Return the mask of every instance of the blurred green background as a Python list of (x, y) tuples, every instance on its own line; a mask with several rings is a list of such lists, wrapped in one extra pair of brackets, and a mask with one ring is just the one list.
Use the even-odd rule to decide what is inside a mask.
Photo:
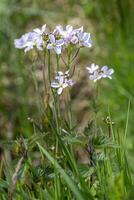
[[(89, 50), (83, 50), (77, 63), (82, 69), (89, 63), (95, 62), (101, 65), (107, 65), (115, 69), (114, 77), (112, 81), (106, 80), (103, 84), (103, 89), (100, 93), (100, 100), (101, 104), (100, 108), (102, 115), (106, 117), (109, 109), (116, 127), (120, 134), (124, 134), (125, 130), (127, 110), (129, 99), (131, 103), (131, 106), (129, 119), (128, 136), (125, 146), (128, 150), (128, 155), (131, 171), (134, 172), (133, 162), (134, 163), (133, 155), (134, 151), (133, 145), (134, 143), (134, 131), (133, 127), (134, 111), (134, 72), (133, 68), (134, 62), (134, 28), (133, 23), (134, 19), (133, 14), (134, 4), (134, 0), (78, 0), (80, 1), (72, 0), (0, 0), (0, 139), (4, 139), (17, 138), (21, 135), (28, 137), (33, 133), (32, 128), (27, 118), (29, 117), (36, 116), (36, 98), (34, 94), (34, 88), (31, 75), (29, 73), (30, 62), (23, 52), (15, 49), (13, 40), (36, 27), (39, 27), (46, 23), (52, 29), (59, 24), (63, 25), (70, 24), (76, 27), (84, 26), (85, 29), (92, 34), (92, 38), (94, 42), (93, 48)], [(78, 95), (88, 95), (91, 86), (85, 86), (85, 94), (81, 93)], [(77, 98), (80, 99), (75, 103), (81, 105), (81, 98)], [(79, 107), (83, 109), (85, 113), (85, 107)]]

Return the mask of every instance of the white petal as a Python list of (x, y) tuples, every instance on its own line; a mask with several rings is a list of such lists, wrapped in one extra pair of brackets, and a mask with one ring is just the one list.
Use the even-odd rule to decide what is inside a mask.
[(51, 43), (55, 43), (55, 36), (52, 34), (49, 35), (50, 41)]
[(114, 70), (113, 69), (109, 69), (109, 73), (111, 76), (114, 72)]
[(46, 25), (45, 23), (42, 27), (41, 32), (44, 33), (46, 29)]
[(61, 47), (60, 46), (56, 46), (55, 48), (54, 46), (54, 49), (56, 53), (57, 54), (61, 54)]
[(85, 32), (83, 35), (83, 40), (85, 41), (89, 40), (90, 36), (90, 34)]
[(78, 35), (78, 39), (81, 40), (82, 40), (83, 34), (83, 33), (84, 32), (80, 31), (76, 34)]
[(74, 30), (75, 33), (82, 32), (83, 32), (83, 26), (79, 28)]
[(56, 82), (52, 82), (51, 85), (51, 87), (55, 88), (59, 88), (61, 86)]
[(67, 32), (70, 33), (72, 32), (73, 28), (71, 25), (67, 25), (66, 28)]
[(63, 73), (62, 71), (58, 71), (57, 73), (60, 77), (61, 75), (62, 77)]
[(54, 29), (54, 33), (61, 34), (62, 30), (63, 32), (63, 27), (60, 25), (56, 26), (56, 28)]
[(64, 88), (68, 87), (68, 83), (63, 83), (62, 86)]
[(69, 71), (68, 69), (65, 73), (65, 76), (68, 77), (69, 75)]
[(60, 85), (62, 85), (64, 81), (64, 77), (63, 76), (59, 76), (58, 80)]
[(60, 40), (56, 40), (56, 44), (57, 46), (61, 46), (64, 45), (64, 40), (62, 39), (58, 39)]
[(57, 91), (58, 95), (60, 95), (62, 93), (63, 89), (61, 86)]
[(89, 72), (91, 68), (90, 67), (86, 67), (86, 68)]
[(107, 71), (108, 69), (108, 67), (106, 66), (104, 66), (100, 69), (103, 71)]
[(36, 28), (32, 30), (35, 31), (33, 32), (40, 34), (41, 34), (41, 30), (38, 28)]

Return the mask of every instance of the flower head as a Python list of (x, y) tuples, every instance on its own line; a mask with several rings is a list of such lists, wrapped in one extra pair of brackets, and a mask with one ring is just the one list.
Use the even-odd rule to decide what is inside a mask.
[(49, 49), (55, 49), (53, 50), (57, 53), (55, 54), (61, 54), (62, 48), (62, 47), (64, 44), (64, 43), (63, 39), (56, 40), (55, 36), (52, 34), (50, 34), (49, 37), (49, 42), (47, 46), (47, 49), (51, 50)]
[(78, 41), (78, 39), (75, 34), (76, 34), (75, 30), (73, 30), (73, 26), (69, 25), (66, 26), (65, 31), (61, 25), (57, 26), (56, 27), (54, 30), (54, 34), (59, 35), (59, 37), (63, 38), (65, 46), (68, 47), (66, 46), (70, 45), (70, 43), (76, 44)]
[(92, 42), (91, 38), (90, 33), (85, 32), (83, 31), (83, 27), (79, 28), (81, 29), (77, 29), (76, 33), (77, 31), (78, 43), (80, 47), (86, 47), (90, 48), (92, 46)]
[(27, 33), (21, 36), (21, 38), (17, 39), (14, 41), (15, 47), (20, 49), (24, 49), (25, 53), (26, 52), (34, 48), (35, 46), (38, 50), (42, 50), (43, 44), (43, 40), (40, 34), (37, 33), (32, 31), (32, 32)]
[(108, 78), (112, 79), (111, 75), (115, 72), (114, 71), (113, 69), (109, 69), (107, 66), (103, 66), (101, 69), (97, 64), (96, 66), (93, 62), (90, 67), (86, 67), (86, 68), (88, 71), (89, 75), (89, 79), (94, 81), (95, 82), (100, 79), (103, 78)]
[(94, 73), (89, 75), (89, 79), (94, 81), (95, 82), (103, 77), (101, 75), (98, 71), (94, 71)]
[(73, 86), (75, 82), (71, 79), (69, 79), (69, 71), (68, 71), (64, 73), (60, 71), (59, 71), (55, 77), (55, 80), (51, 83), (51, 87), (55, 89), (57, 89), (57, 94), (60, 95), (66, 87)]
[(86, 67), (86, 69), (87, 69), (90, 74), (91, 72), (91, 74), (99, 68), (99, 66), (94, 64), (93, 62), (90, 67)]
[(104, 78), (109, 77), (107, 78), (112, 79), (111, 75), (115, 72), (114, 71), (113, 69), (109, 69), (107, 66), (103, 66), (101, 69), (102, 73), (102, 77)]
[(69, 45), (72, 45), (77, 48), (84, 47), (88, 47), (88, 48), (92, 46), (92, 42), (90, 36), (90, 34), (83, 31), (83, 27), (77, 28), (79, 29), (74, 29), (73, 26), (69, 25), (66, 26), (65, 29), (60, 25), (56, 26), (56, 28), (51, 32), (50, 33), (46, 32), (46, 24), (40, 28), (36, 28), (34, 29), (30, 32), (23, 35), (22, 36), (21, 38), (15, 40), (15, 47), (20, 49), (24, 49), (25, 53), (26, 52), (34, 48), (35, 46), (38, 50), (42, 50), (45, 48), (50, 49), (48, 50), (53, 49), (56, 53), (57, 54), (61, 54), (62, 50), (69, 47)]

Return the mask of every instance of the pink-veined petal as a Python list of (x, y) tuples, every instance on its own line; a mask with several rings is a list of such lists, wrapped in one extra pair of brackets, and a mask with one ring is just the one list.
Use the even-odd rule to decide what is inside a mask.
[(53, 49), (53, 46), (50, 42), (47, 46), (47, 49)]
[(55, 36), (52, 34), (49, 35), (50, 41), (51, 43), (55, 43)]
[(55, 88), (59, 88), (60, 87), (59, 83), (56, 82), (52, 82), (51, 85), (51, 87)]

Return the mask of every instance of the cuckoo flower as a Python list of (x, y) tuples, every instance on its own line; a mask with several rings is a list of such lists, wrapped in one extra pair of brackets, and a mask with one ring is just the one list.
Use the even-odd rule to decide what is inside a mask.
[(26, 52), (34, 48), (35, 47), (37, 47), (38, 50), (42, 50), (43, 43), (43, 39), (42, 39), (41, 35), (40, 35), (37, 33), (32, 31), (32, 32), (27, 33), (23, 35), (22, 36), (21, 38), (17, 39), (14, 41), (15, 47), (20, 49), (24, 49), (25, 53)]
[(95, 82), (100, 79), (103, 78), (108, 78), (112, 79), (111, 75), (115, 72), (114, 71), (113, 69), (109, 69), (107, 66), (103, 66), (101, 69), (97, 64), (96, 66), (93, 62), (93, 64), (91, 64), (91, 66), (86, 68), (88, 71), (89, 75), (89, 79), (94, 81)]
[(89, 76), (89, 79), (94, 81), (95, 82), (103, 77), (101, 75), (98, 71), (94, 71), (92, 75), (91, 73)]
[(79, 46), (82, 47), (86, 47), (90, 48), (92, 45), (92, 41), (90, 35), (90, 33), (83, 32), (83, 27), (79, 28), (81, 29), (77, 29), (77, 35), (79, 43)]
[(101, 69), (102, 73), (102, 77), (105, 78), (109, 77), (107, 78), (112, 79), (111, 75), (115, 72), (114, 71), (113, 69), (109, 69), (107, 66), (103, 66)]
[(86, 69), (87, 69), (90, 74), (91, 72), (91, 74), (99, 68), (99, 66), (94, 64), (93, 62), (90, 67), (86, 67)]
[(62, 48), (62, 47), (64, 44), (64, 43), (63, 39), (56, 40), (55, 36), (52, 34), (50, 34), (49, 37), (49, 42), (47, 46), (47, 49), (52, 50), (50, 49), (55, 49), (53, 50), (57, 53), (55, 54), (61, 54)]
[(54, 81), (51, 83), (51, 87), (55, 89), (57, 89), (57, 94), (60, 95), (66, 87), (73, 86), (75, 82), (71, 79), (67, 78), (69, 77), (69, 71), (68, 71), (64, 73), (60, 71), (59, 71), (56, 76)]
[(77, 38), (75, 30), (72, 29), (74, 28), (70, 25), (67, 25), (64, 31), (63, 27), (60, 25), (58, 27), (57, 25), (54, 31), (54, 34), (58, 35), (64, 39), (64, 42), (66, 47), (71, 43), (76, 44), (78, 42), (78, 38)]

